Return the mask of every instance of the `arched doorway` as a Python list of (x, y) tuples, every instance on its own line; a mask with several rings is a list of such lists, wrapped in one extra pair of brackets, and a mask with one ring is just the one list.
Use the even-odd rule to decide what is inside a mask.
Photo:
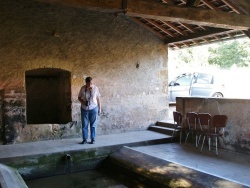
[(71, 75), (69, 71), (53, 68), (41, 68), (37, 69), (31, 70), (25, 72), (26, 88), (27, 120), (27, 124), (39, 124), (52, 123), (63, 124), (72, 121), (71, 112)]

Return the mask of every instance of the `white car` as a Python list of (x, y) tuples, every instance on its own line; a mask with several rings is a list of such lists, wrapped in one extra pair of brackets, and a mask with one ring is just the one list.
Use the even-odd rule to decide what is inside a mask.
[(176, 97), (188, 97), (192, 96), (203, 97), (223, 97), (224, 88), (224, 84), (219, 84), (219, 80), (216, 80), (215, 76), (211, 74), (201, 73), (196, 72), (194, 73), (185, 73), (178, 76), (169, 83), (168, 98), (170, 103), (171, 102), (176, 102)]

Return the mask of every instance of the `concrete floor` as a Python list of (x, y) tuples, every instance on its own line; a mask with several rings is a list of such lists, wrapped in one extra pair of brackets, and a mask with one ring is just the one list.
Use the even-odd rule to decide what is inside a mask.
[(237, 183), (250, 187), (250, 156), (248, 155), (241, 154), (223, 150), (224, 149), (219, 149), (219, 156), (215, 156), (215, 151), (208, 151), (208, 148), (204, 148), (202, 153), (200, 153), (200, 150), (196, 148), (192, 144), (181, 145), (177, 143), (168, 143), (164, 144), (149, 146), (145, 146), (133, 148), (136, 150), (155, 157), (175, 163), (179, 164), (186, 167), (218, 177)]
[[(215, 156), (214, 150), (209, 152), (205, 146), (202, 153), (191, 144), (181, 145), (177, 143), (168, 143), (164, 142), (156, 145), (143, 144), (143, 146), (132, 147), (135, 150), (167, 161), (172, 162), (203, 172), (238, 183), (247, 187), (250, 187), (250, 156), (238, 153), (235, 153), (219, 149), (219, 156)], [(151, 131), (139, 131), (137, 132), (132, 132), (109, 135), (98, 136), (95, 144), (87, 144), (83, 145), (79, 144), (81, 142), (81, 138), (75, 139), (53, 140), (19, 144), (9, 145), (4, 145), (0, 146), (0, 162), (7, 158), (40, 154), (52, 153), (64, 151), (72, 151), (82, 149), (96, 148), (106, 146), (110, 146), (120, 144), (131, 147), (133, 143), (148, 143), (154, 140), (160, 140), (162, 141), (169, 136)]]

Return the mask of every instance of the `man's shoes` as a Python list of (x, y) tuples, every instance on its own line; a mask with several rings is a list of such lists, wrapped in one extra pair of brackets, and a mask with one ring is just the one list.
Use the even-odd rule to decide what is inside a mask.
[(86, 144), (87, 142), (87, 140), (85, 139), (80, 143), (82, 144)]
[[(87, 144), (87, 140), (85, 139), (79, 144)], [(95, 142), (94, 138), (93, 141), (92, 139), (90, 143), (92, 144), (96, 143)]]

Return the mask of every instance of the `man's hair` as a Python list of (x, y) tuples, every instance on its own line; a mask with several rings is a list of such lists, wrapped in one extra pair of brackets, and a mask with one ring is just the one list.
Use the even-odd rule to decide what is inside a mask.
[(88, 83), (92, 81), (92, 78), (91, 77), (87, 77), (85, 80), (86, 83)]

